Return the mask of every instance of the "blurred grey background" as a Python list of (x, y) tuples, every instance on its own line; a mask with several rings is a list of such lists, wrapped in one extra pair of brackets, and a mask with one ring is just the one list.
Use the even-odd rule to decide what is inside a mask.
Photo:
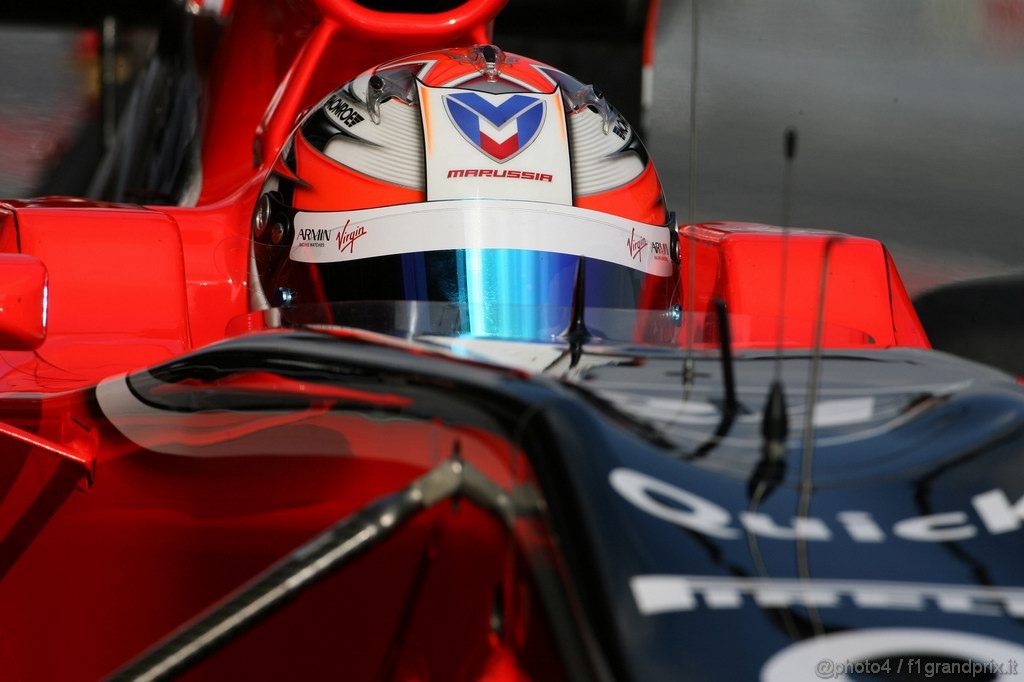
[[(791, 223), (796, 226), (833, 229), (880, 239), (891, 248), (909, 288), (914, 292), (952, 279), (1022, 270), (1024, 263), (1024, 0), (700, 0), (699, 5), (697, 219), (780, 223), (783, 209), (783, 132), (790, 125), (798, 130), (799, 146), (794, 166)], [(25, 197), (61, 184), (53, 171), (80, 139), (83, 122), (95, 118), (96, 37), (75, 26), (45, 27), (5, 24), (0, 10), (0, 197)], [(638, 122), (640, 43), (647, 3), (643, 0), (563, 0), (558, 3), (512, 0), (496, 28), (496, 41), (508, 50), (537, 56), (602, 87), (634, 122)], [(689, 187), (691, 39), (692, 3), (688, 0), (662, 0), (657, 28), (654, 100), (645, 118), (648, 146), (660, 170), (671, 205), (684, 221), (690, 216)]]
[(0, 25), (0, 197), (10, 198), (30, 196), (43, 181), (49, 169), (67, 149), (76, 134), (79, 123), (89, 115), (91, 88), (87, 81), (88, 65), (78, 59), (78, 48), (81, 42), (78, 31), (70, 28), (51, 28), (38, 26)]
[[(1017, 0), (706, 0), (699, 3), (697, 220), (742, 220), (777, 224), (782, 220), (783, 132), (788, 125), (798, 130), (791, 215), (794, 226), (833, 229), (879, 239), (889, 246), (910, 289), (916, 290), (951, 279), (1020, 269), (1024, 261), (1024, 2)], [(657, 37), (656, 90), (647, 137), (667, 190), (681, 217), (689, 216), (689, 191), (691, 2), (663, 1)]]

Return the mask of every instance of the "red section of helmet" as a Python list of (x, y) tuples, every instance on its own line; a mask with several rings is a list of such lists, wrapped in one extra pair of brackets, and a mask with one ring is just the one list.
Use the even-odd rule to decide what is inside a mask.
[[(483, 64), (475, 54), (474, 48), (458, 48), (448, 50), (419, 54), (380, 66), (377, 70), (386, 69), (400, 64), (411, 63), (424, 63), (424, 70), (420, 75), (421, 82), (432, 87), (450, 87), (467, 84), (478, 77), (485, 78), (481, 72)], [(504, 54), (505, 60), (499, 64), (497, 78), (509, 84), (517, 84), (525, 93), (530, 91), (549, 93), (554, 91), (556, 85), (536, 67), (552, 68), (542, 63), (515, 54)]]
[[(325, 211), (350, 210), (420, 202), (426, 200), (425, 189), (408, 187), (369, 176), (328, 157), (311, 145), (298, 131), (294, 137), (294, 172), (299, 181), (295, 185), (293, 207), (300, 210)], [(477, 48), (458, 48), (414, 55), (383, 64), (373, 71), (383, 74), (403, 65), (414, 65), (419, 80), (432, 87), (454, 87), (486, 90), (488, 81), (498, 79), (500, 88), (510, 91), (553, 92), (556, 86), (543, 69), (554, 71), (553, 67), (515, 54), (502, 54), (497, 61), (497, 74), (486, 74), (481, 50)], [(573, 202), (576, 206), (656, 225), (665, 224), (667, 216), (661, 184), (653, 164), (649, 160), (640, 175), (622, 186), (592, 194), (574, 197)], [(500, 160), (506, 155), (502, 145), (515, 146), (514, 138), (499, 144), (484, 136), (484, 149)]]
[(327, 157), (311, 146), (302, 134), (296, 134), (294, 143), (295, 157), (295, 173), (301, 182), (296, 184), (293, 201), (294, 209), (313, 211), (330, 211), (349, 210), (399, 204), (421, 202), (425, 200), (425, 192), (400, 186), (372, 178), (346, 167)]
[(664, 225), (667, 219), (664, 198), (660, 181), (655, 170), (653, 163), (649, 162), (642, 173), (632, 181), (621, 187), (601, 193), (575, 198), (574, 202), (576, 206), (610, 214), (617, 215), (649, 224)]

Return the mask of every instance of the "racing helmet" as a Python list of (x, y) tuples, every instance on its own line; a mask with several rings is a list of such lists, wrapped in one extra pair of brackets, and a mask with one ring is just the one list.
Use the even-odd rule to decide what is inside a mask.
[(678, 300), (674, 225), (670, 227), (659, 177), (638, 135), (597, 89), (545, 64), (486, 45), (417, 54), (367, 70), (313, 107), (283, 146), (260, 193), (252, 219), (251, 308), (287, 308), (391, 301), (440, 305), (457, 311), (455, 333), (489, 337), (547, 339), (565, 329), (569, 309), (665, 310)]

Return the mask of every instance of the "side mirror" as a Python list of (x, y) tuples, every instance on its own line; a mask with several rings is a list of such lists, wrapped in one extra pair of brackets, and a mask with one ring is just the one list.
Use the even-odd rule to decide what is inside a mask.
[(14, 254), (0, 254), (0, 350), (34, 350), (42, 344), (46, 336), (48, 284), (47, 270), (41, 260), (32, 255)]

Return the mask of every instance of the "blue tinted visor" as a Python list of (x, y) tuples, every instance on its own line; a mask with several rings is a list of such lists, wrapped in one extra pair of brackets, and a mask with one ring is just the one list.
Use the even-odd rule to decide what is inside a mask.
[(579, 279), (583, 309), (627, 309), (667, 310), (672, 304), (674, 279), (652, 275), (601, 260), (557, 253), (500, 249), (464, 249), (378, 257), (345, 263), (318, 265), (324, 301), (335, 302), (378, 301), (416, 301), (450, 304), (449, 309), (458, 312), (458, 332), (462, 335), (505, 339), (552, 340), (565, 330), (568, 324)]
[(492, 338), (546, 340), (562, 332), (568, 324), (567, 313), (577, 300), (585, 309), (666, 310), (676, 303), (678, 273), (672, 255), (672, 230), (578, 207), (525, 201), (451, 200), (337, 212), (298, 212), (294, 214), (291, 241), (278, 247), (255, 245), (254, 260), (271, 303), (275, 292), (286, 291), (289, 304), (369, 302), (418, 302), (440, 304), (458, 311), (459, 325), (453, 333)]

